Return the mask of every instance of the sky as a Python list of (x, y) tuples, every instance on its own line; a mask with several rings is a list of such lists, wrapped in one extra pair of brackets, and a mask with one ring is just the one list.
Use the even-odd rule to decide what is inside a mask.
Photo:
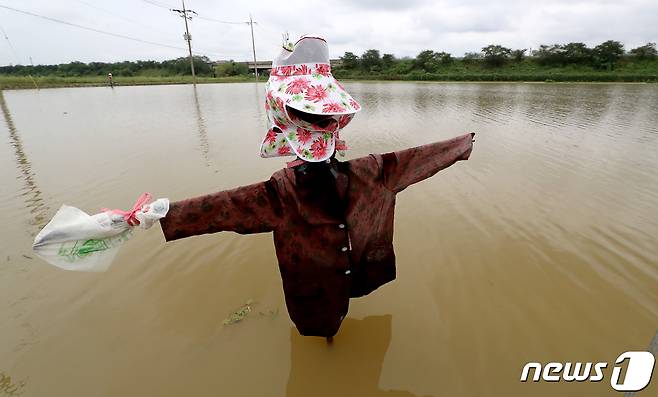
[[(658, 0), (652, 0), (524, 0), (491, 1), (487, 0), (337, 0), (329, 1), (269, 0), (232, 1), (214, 0), (186, 0), (186, 7), (199, 13), (189, 23), (194, 52), (214, 60), (251, 60), (253, 56), (249, 20), (253, 15), (257, 60), (271, 60), (280, 49), (282, 32), (288, 32), (292, 41), (304, 34), (318, 35), (328, 40), (331, 58), (337, 58), (347, 51), (360, 55), (369, 48), (400, 57), (416, 55), (423, 50), (445, 51), (457, 56), (476, 51), (489, 44), (499, 44), (511, 48), (537, 49), (542, 44), (581, 42), (593, 46), (610, 39), (621, 41), (629, 49), (658, 40)], [(188, 55), (184, 36), (184, 21), (168, 8), (182, 8), (180, 0), (0, 0), (0, 26), (2, 33), (0, 48), (0, 65), (21, 64), (55, 64), (72, 62), (114, 62), (128, 60), (166, 60)], [(77, 25), (148, 42), (142, 42), (108, 35), (2, 8), (8, 7)]]

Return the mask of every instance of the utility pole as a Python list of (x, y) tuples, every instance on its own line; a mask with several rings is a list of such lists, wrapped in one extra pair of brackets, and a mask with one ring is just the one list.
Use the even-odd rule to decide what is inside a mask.
[(185, 27), (186, 31), (183, 38), (187, 41), (188, 46), (189, 56), (191, 71), (193, 79), (193, 84), (196, 85), (196, 79), (192, 53), (191, 46), (191, 36), (189, 32), (188, 23), (188, 18), (190, 21), (193, 17), (189, 16), (188, 17), (188, 13), (192, 13), (196, 15), (197, 14), (195, 11), (186, 9), (185, 7), (184, 0), (180, 0), (182, 1), (182, 10), (174, 9), (169, 10), (176, 12), (184, 19)]
[(254, 37), (253, 24), (255, 23), (252, 18), (252, 16), (250, 13), (250, 20), (251, 21), (247, 22), (250, 26), (251, 30), (252, 46), (253, 54), (254, 65), (255, 77), (256, 81), (258, 81), (258, 72), (256, 56), (255, 43)]

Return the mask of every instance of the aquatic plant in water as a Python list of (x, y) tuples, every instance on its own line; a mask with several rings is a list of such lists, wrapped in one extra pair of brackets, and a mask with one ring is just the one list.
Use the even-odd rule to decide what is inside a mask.
[(252, 305), (255, 303), (250, 298), (247, 302), (238, 309), (229, 315), (223, 322), (224, 325), (229, 325), (234, 324), (243, 320), (252, 310)]
[[(230, 314), (223, 322), (224, 325), (231, 325), (239, 322), (245, 319), (254, 309), (255, 302), (249, 298), (245, 304), (235, 311)], [(278, 308), (274, 309), (271, 309), (257, 312), (262, 317), (269, 317), (271, 320), (277, 317), (279, 313), (279, 309)]]
[(22, 394), (25, 383), (24, 381), (19, 381), (16, 383), (13, 382), (11, 376), (7, 375), (0, 371), (0, 396), (18, 396)]

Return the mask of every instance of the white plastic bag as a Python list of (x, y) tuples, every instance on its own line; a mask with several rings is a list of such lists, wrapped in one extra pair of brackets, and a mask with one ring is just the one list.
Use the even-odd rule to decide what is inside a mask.
[(50, 264), (66, 270), (102, 272), (107, 270), (122, 244), (130, 238), (138, 221), (140, 227), (147, 229), (157, 221), (165, 216), (169, 209), (169, 200), (165, 198), (158, 199), (150, 204), (145, 204), (150, 199), (150, 195), (144, 193), (137, 202), (132, 211), (106, 210), (92, 216), (77, 208), (64, 205), (60, 208), (53, 218), (39, 233), (35, 238), (33, 248), (36, 254)]

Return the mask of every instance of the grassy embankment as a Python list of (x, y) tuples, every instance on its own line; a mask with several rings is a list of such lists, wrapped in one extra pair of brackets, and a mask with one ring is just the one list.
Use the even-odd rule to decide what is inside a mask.
[[(622, 62), (612, 71), (596, 70), (588, 66), (572, 65), (561, 67), (541, 66), (529, 61), (508, 64), (501, 67), (492, 68), (479, 64), (468, 64), (458, 61), (443, 67), (433, 73), (423, 72), (415, 70), (403, 74), (389, 71), (381, 72), (366, 72), (359, 70), (334, 69), (334, 76), (342, 80), (392, 80), (415, 81), (503, 81), (554, 82), (658, 82), (658, 60), (639, 62)], [(55, 76), (20, 76), (0, 74), (0, 89), (23, 89), (62, 87), (107, 86), (107, 78), (103, 75), (71, 77)], [(191, 76), (178, 75), (160, 76), (115, 76), (114, 81), (117, 86), (132, 85), (182, 84), (188, 84), (192, 82)], [(200, 83), (254, 82), (251, 75), (240, 75), (228, 77), (209, 77), (201, 76), (196, 79)], [(261, 76), (262, 82), (267, 76)]]
[[(0, 75), (0, 89), (31, 89), (38, 88), (71, 87), (83, 87), (108, 86), (107, 77), (103, 76), (85, 76), (73, 77), (51, 76), (16, 76)], [(177, 84), (192, 84), (192, 76), (184, 76), (176, 75), (174, 76), (134, 76), (126, 77), (118, 76), (114, 77), (115, 86), (146, 85)], [(197, 77), (197, 83), (219, 83), (242, 82), (254, 81), (253, 76), (234, 76), (230, 77)]]
[(510, 63), (501, 67), (487, 67), (481, 64), (468, 64), (458, 61), (443, 67), (433, 73), (414, 71), (404, 74), (398, 74), (389, 72), (373, 73), (367, 73), (357, 70), (336, 70), (333, 75), (340, 79), (427, 81), (517, 81), (542, 82), (650, 82), (654, 83), (658, 82), (658, 60), (638, 62), (621, 62), (613, 71), (597, 70), (591, 67), (582, 65), (571, 65), (559, 67), (542, 66), (527, 60), (519, 63)]

